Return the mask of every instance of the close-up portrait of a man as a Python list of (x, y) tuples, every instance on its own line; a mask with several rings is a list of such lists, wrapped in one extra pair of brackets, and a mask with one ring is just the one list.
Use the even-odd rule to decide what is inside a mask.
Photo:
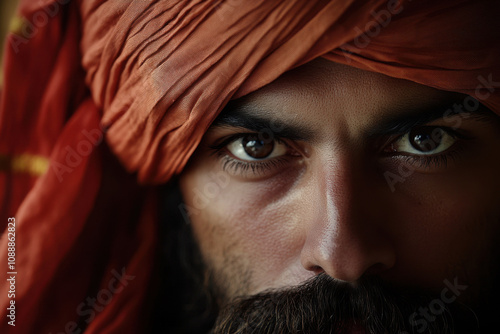
[(0, 270), (0, 332), (48, 334), (199, 333), (408, 334), (497, 333), (500, 308), (500, 90), (500, 1), (494, 0), (21, 0), (0, 5), (2, 52), (0, 91)]

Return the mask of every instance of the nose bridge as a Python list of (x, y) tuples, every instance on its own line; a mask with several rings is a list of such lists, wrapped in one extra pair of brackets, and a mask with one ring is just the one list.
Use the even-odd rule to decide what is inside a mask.
[(356, 165), (350, 158), (333, 162), (325, 163), (319, 168), (314, 178), (315, 187), (313, 203), (314, 209), (307, 230), (306, 240), (301, 253), (301, 262), (306, 269), (318, 272), (324, 272), (333, 277), (345, 281), (355, 281), (363, 275), (392, 267), (395, 261), (395, 255), (384, 234), (384, 229), (373, 210), (375, 207), (370, 199), (377, 196), (370, 193), (369, 183), (360, 165)]

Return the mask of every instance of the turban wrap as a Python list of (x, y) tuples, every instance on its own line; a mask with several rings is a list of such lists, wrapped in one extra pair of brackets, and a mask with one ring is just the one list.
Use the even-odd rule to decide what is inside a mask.
[[(8, 270), (8, 216), (16, 219), (16, 236), (16, 327), (8, 326), (9, 282), (2, 278), (0, 284), (0, 332), (36, 333), (81, 331), (87, 333), (143, 333), (151, 295), (157, 240), (158, 216), (157, 185), (180, 173), (211, 123), (228, 101), (245, 95), (273, 81), (284, 72), (318, 57), (444, 90), (460, 92), (474, 97), (496, 112), (500, 112), (500, 24), (498, 18), (500, 2), (484, 0), (392, 0), (388, 1), (336, 0), (107, 0), (24, 0), (20, 5), (7, 40), (0, 105), (0, 184), (2, 237), (0, 243), (0, 260), (3, 276)], [(82, 305), (90, 297), (106, 301), (91, 316)]]

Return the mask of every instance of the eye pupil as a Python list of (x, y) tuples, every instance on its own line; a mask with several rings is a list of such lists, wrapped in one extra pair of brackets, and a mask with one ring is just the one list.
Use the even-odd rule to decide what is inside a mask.
[(273, 152), (274, 146), (274, 140), (264, 140), (260, 139), (257, 135), (249, 135), (242, 138), (242, 145), (244, 149), (246, 154), (255, 159), (263, 159), (269, 156)]
[(421, 127), (415, 129), (410, 132), (409, 137), (410, 142), (413, 148), (422, 152), (429, 152), (435, 150), (441, 144), (443, 137), (443, 131), (441, 128), (431, 127)]

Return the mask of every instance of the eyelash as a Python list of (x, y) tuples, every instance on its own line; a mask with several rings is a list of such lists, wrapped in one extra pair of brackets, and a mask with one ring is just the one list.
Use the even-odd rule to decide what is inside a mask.
[[(256, 134), (253, 132), (235, 134), (224, 138), (218, 143), (208, 147), (213, 150), (212, 155), (216, 155), (222, 162), (223, 171), (231, 172), (235, 174), (239, 173), (245, 175), (250, 172), (254, 175), (260, 175), (273, 170), (277, 170), (290, 162), (290, 155), (283, 156), (267, 160), (257, 162), (243, 161), (232, 157), (225, 148), (230, 143), (247, 135)], [(399, 153), (388, 153), (384, 155), (387, 157), (398, 159), (407, 165), (415, 166), (417, 168), (424, 169), (437, 168), (442, 166), (446, 167), (450, 160), (455, 160), (460, 156), (463, 139), (471, 139), (449, 128), (436, 126), (442, 129), (457, 140), (449, 150), (433, 155), (411, 155)], [(396, 136), (396, 138), (386, 139), (384, 147), (400, 139), (407, 133)], [(277, 142), (286, 145), (290, 150), (294, 150), (286, 141), (276, 136), (274, 138)]]
[[(228, 171), (236, 174), (239, 170), (243, 175), (251, 171), (255, 175), (260, 175), (273, 169), (277, 170), (278, 168), (286, 165), (290, 160), (290, 156), (282, 156), (267, 160), (257, 162), (243, 161), (230, 156), (225, 148), (230, 143), (244, 137), (244, 136), (254, 134), (256, 134), (252, 132), (247, 133), (240, 133), (224, 138), (220, 143), (209, 146), (209, 147), (217, 157), (217, 158), (222, 160), (222, 165), (223, 171)], [(276, 136), (272, 139), (277, 142), (286, 145), (291, 150), (293, 150), (287, 142)]]
[[(460, 149), (454, 149), (452, 150), (448, 150), (443, 153), (441, 153), (434, 155), (424, 155), (420, 156), (416, 155), (399, 155), (399, 158), (403, 160), (405, 164), (417, 166), (417, 168), (428, 169), (434, 167), (438, 167), (447, 166), (450, 159), (455, 160), (457, 159), (460, 153)], [(455, 147), (458, 144), (454, 144)]]
[[(472, 139), (448, 127), (435, 126), (438, 127), (457, 140), (450, 148), (443, 152), (433, 155), (413, 155), (398, 153), (391, 154), (391, 153), (385, 155), (387, 156), (403, 160), (405, 165), (411, 165), (423, 169), (438, 168), (443, 166), (447, 167), (449, 161), (458, 159), (460, 154), (462, 151), (462, 146), (465, 139)], [(392, 139), (386, 141), (386, 145), (390, 145), (403, 137), (403, 136), (409, 132), (405, 132)]]

